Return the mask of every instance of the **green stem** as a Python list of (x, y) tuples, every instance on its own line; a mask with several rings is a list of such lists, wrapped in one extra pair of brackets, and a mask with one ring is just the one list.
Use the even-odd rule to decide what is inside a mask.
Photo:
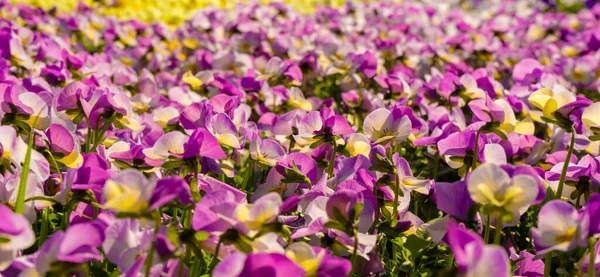
[(46, 151), (48, 154), (50, 158), (50, 160), (52, 164), (57, 172), (57, 174), (61, 182), (61, 184), (63, 183), (63, 179), (62, 174), (60, 168), (57, 163), (57, 162), (52, 153), (49, 149), (46, 149)]
[(254, 161), (255, 160), (249, 159), (246, 171), (246, 175), (243, 181), (241, 189), (243, 191), (245, 191), (249, 181), (253, 176), (255, 164)]
[(552, 263), (552, 252), (550, 251), (545, 255), (544, 264), (545, 262), (544, 271), (544, 277), (549, 277), (550, 275)]
[[(359, 100), (359, 104), (357, 109), (356, 110), (356, 114), (358, 122), (357, 127), (357, 132), (363, 132), (363, 125), (364, 119), (362, 113), (362, 111), (360, 107), (362, 106), (362, 100)], [(362, 99), (362, 93), (359, 93), (359, 95)]]
[(519, 247), (512, 233), (509, 228), (509, 231), (506, 233), (505, 233), (510, 241), (511, 241), (513, 247), (515, 248), (516, 252), (517, 253), (521, 252), (520, 251)]
[(41, 227), (38, 243), (38, 249), (41, 248), (45, 241), (48, 235), (49, 223), (49, 208), (45, 208), (42, 212), (42, 216)]
[(562, 170), (556, 194), (555, 199), (561, 199), (564, 185), (566, 176), (570, 162), (570, 159), (572, 155), (575, 142), (575, 131), (572, 131), (570, 144), (568, 148), (567, 156), (565, 157), (565, 161)]
[(392, 220), (396, 220), (398, 215), (398, 205), (400, 189), (400, 177), (398, 173), (396, 173), (396, 180), (394, 190), (394, 200), (393, 207)]
[(446, 267), (446, 271), (450, 271), (451, 270), (454, 263), (454, 255), (452, 252), (448, 255)]
[[(381, 209), (383, 205), (379, 205), (378, 203), (375, 213), (375, 219), (370, 228), (368, 232), (368, 234), (373, 234), (377, 226), (377, 222), (379, 222), (380, 213), (380, 209)], [(377, 196), (378, 186), (378, 185), (376, 182), (373, 186), (373, 195)]]
[(292, 150), (295, 146), (295, 141), (293, 135), (290, 135), (289, 138), (290, 139), (288, 147), (288, 151), (290, 154)]
[(473, 152), (472, 162), (471, 166), (471, 170), (474, 170), (477, 166), (479, 150), (479, 140), (481, 132), (481, 129), (479, 129), (476, 134)]
[(417, 197), (413, 197), (416, 195), (414, 194), (411, 195), (412, 199), (414, 199), (413, 204), (413, 210), (414, 208), (413, 214), (417, 216), (418, 217), (419, 207), (419, 205), (420, 207), (419, 202)]
[(193, 251), (195, 260), (193, 267), (196, 267), (197, 274), (187, 275), (190, 276), (200, 276), (200, 267), (202, 266), (206, 266), (205, 260), (203, 252), (196, 244), (192, 243), (187, 245), (190, 246), (190, 250), (189, 254), (187, 253), (186, 252), (187, 257), (191, 257), (191, 254)]
[(218, 262), (218, 258), (220, 249), (222, 242), (222, 238), (220, 238), (216, 247), (215, 254), (212, 256), (211, 261), (209, 265), (209, 270), (207, 271), (211, 274)]
[(185, 266), (185, 260), (189, 258), (191, 254), (191, 247), (187, 246), (189, 247), (186, 247), (186, 251), (185, 255), (181, 256), (180, 262), (178, 270), (178, 274), (177, 275), (178, 277), (182, 277), (183, 275), (183, 270)]
[(500, 242), (502, 230), (502, 224), (503, 226), (502, 218), (499, 216), (496, 221), (496, 229), (494, 241), (494, 244), (500, 245)]
[(485, 232), (484, 237), (484, 242), (487, 243), (488, 243), (490, 233), (491, 217), (489, 214), (487, 216)]
[(183, 228), (189, 229), (191, 225), (191, 212), (190, 208), (185, 208), (182, 213), (182, 225), (185, 227)]
[(334, 140), (332, 147), (333, 145), (333, 150), (327, 169), (327, 173), (329, 177), (329, 178), (333, 177), (333, 172), (335, 160), (336, 155), (337, 151), (337, 144)]
[(54, 204), (58, 203), (59, 201), (53, 198), (44, 196), (32, 196), (34, 197), (30, 197), (24, 200), (25, 203), (31, 201), (39, 200), (52, 202)]
[(358, 246), (358, 231), (356, 227), (354, 229), (354, 247), (352, 256), (351, 260), (352, 264), (352, 270), (350, 274), (347, 276), (354, 276), (355, 272), (359, 274), (361, 273), (355, 271), (357, 271), (357, 262), (358, 252), (357, 254)]
[(152, 266), (156, 244), (156, 239), (159, 229), (160, 229), (161, 221), (160, 215), (155, 215), (155, 226), (152, 243), (147, 258), (146, 256), (145, 267), (145, 277), (149, 277), (150, 275), (150, 271)]
[(355, 116), (358, 121), (356, 125), (357, 125), (357, 131), (359, 132), (363, 132), (362, 127), (364, 119), (362, 115), (361, 107), (362, 107), (364, 101), (363, 98), (363, 89), (362, 82), (361, 82), (357, 84), (358, 88), (357, 95), (358, 93), (358, 99), (355, 111)]
[(92, 135), (92, 131), (91, 128), (88, 127), (87, 129), (87, 133), (84, 148), (84, 152), (88, 153), (89, 151), (90, 153), (90, 144), (92, 143), (91, 139)]
[(105, 133), (111, 125), (114, 120), (115, 116), (115, 114), (113, 114), (104, 124), (100, 130), (96, 135), (91, 149), (90, 150), (90, 151), (95, 152), (97, 147), (102, 139)]
[(31, 155), (35, 138), (35, 134), (32, 129), (28, 136), (28, 147), (26, 153), (25, 158), (20, 177), (20, 181), (18, 191), (15, 207), (15, 212), (22, 215), (24, 211), (24, 203), (28, 177), (30, 166)]
[(65, 204), (63, 210), (63, 216), (61, 224), (61, 229), (65, 232), (69, 224), (71, 211), (73, 211), (78, 204), (78, 200), (74, 197), (71, 197)]
[(199, 162), (200, 158), (198, 156), (192, 163), (193, 170), (196, 183), (190, 182), (190, 187), (192, 195), (194, 202), (198, 202), (200, 199), (200, 195), (198, 191), (199, 179), (198, 180), (199, 170)]
[(102, 205), (96, 202), (91, 201), (89, 202), (85, 202), (88, 204), (92, 206), (97, 209), (105, 209)]
[(595, 259), (596, 249), (595, 251), (596, 239), (592, 237), (588, 239), (589, 256), (588, 273), (588, 277), (594, 277), (596, 276), (595, 267)]

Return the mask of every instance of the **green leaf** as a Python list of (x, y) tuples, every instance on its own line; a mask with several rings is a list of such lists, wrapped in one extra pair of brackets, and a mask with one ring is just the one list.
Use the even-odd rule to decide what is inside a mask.
[(429, 241), (420, 238), (415, 235), (411, 235), (406, 238), (406, 243), (405, 241), (404, 245), (410, 252), (412, 257), (416, 257), (417, 253), (426, 248), (430, 243)]
[(85, 116), (85, 113), (82, 112), (80, 113), (76, 116), (73, 118), (73, 122), (74, 124), (78, 124), (82, 121)]
[(344, 217), (344, 215), (340, 212), (338, 208), (334, 207), (333, 210), (333, 214), (335, 219), (340, 222), (340, 223), (345, 224), (348, 222), (348, 219)]
[(569, 133), (573, 131), (573, 124), (574, 124), (571, 120), (560, 113), (556, 112), (554, 112), (554, 115), (557, 119), (557, 125), (563, 129), (564, 131), (569, 132)]
[(311, 150), (312, 149), (316, 148), (325, 143), (326, 142), (322, 139), (320, 139), (310, 145)]
[(324, 224), (324, 228), (325, 227), (329, 229), (332, 229), (339, 230), (345, 233), (347, 233), (346, 227), (341, 223), (336, 221), (330, 220)]
[(448, 158), (452, 161), (457, 162), (462, 162), (464, 161), (464, 157), (456, 156), (450, 156), (450, 158)]
[(176, 168), (184, 164), (184, 161), (180, 159), (175, 159), (177, 160), (171, 160), (164, 163), (163, 163), (162, 167), (166, 169), (171, 169)]
[(544, 116), (541, 117), (541, 118), (544, 122), (552, 124), (558, 125), (558, 121)]
[(207, 232), (202, 231), (198, 231), (194, 234), (194, 238), (198, 241), (203, 241), (207, 240), (210, 236), (211, 235)]
[(119, 160), (113, 159), (113, 163), (118, 166), (125, 169), (130, 168), (132, 168), (130, 167), (132, 166), (127, 163)]
[(310, 184), (312, 185), (311, 181), (301, 172), (296, 168), (294, 163), (294, 168), (291, 168), (285, 169), (285, 175), (288, 177), (282, 180), (282, 181), (286, 183), (295, 183)]
[(369, 171), (375, 171), (385, 173), (393, 173), (393, 169), (392, 167), (387, 165), (388, 164), (380, 164), (378, 165), (373, 165), (369, 167)]
[(352, 207), (351, 214), (351, 219), (353, 220), (357, 220), (358, 218), (358, 216), (362, 211), (364, 207), (364, 203), (357, 203), (356, 205)]
[(70, 109), (65, 111), (66, 114), (70, 116), (74, 116), (79, 114), (80, 113), (80, 109), (76, 108), (74, 109)]
[(167, 237), (169, 240), (170, 241), (175, 244), (176, 243), (179, 241), (179, 236), (178, 231), (175, 226), (172, 225), (171, 224), (167, 230)]
[(515, 221), (514, 220), (514, 215), (512, 213), (506, 212), (504, 213), (503, 213), (502, 217), (502, 221), (507, 223)]
[(487, 205), (483, 205), (481, 208), (482, 213), (486, 215), (492, 214), (495, 210), (495, 207), (491, 204), (485, 204)]
[(576, 190), (572, 192), (571, 191), (570, 197), (569, 195), (570, 199), (575, 200), (576, 200), (576, 199), (578, 195), (578, 191)]
[(391, 227), (390, 222), (391, 221), (386, 221), (378, 225), (377, 229), (384, 234), (385, 234), (386, 237), (391, 238), (396, 238), (402, 235), (401, 231), (402, 232), (406, 230), (399, 230), (393, 227)]
[(27, 132), (31, 132), (31, 128), (26, 122), (20, 121), (15, 121), (14, 124), (19, 128), (26, 131)]
[(10, 242), (10, 239), (4, 236), (0, 236), (0, 244), (2, 244)]
[(501, 130), (497, 128), (490, 128), (489, 131), (490, 132), (495, 134), (503, 140), (507, 140), (508, 138), (506, 134)]

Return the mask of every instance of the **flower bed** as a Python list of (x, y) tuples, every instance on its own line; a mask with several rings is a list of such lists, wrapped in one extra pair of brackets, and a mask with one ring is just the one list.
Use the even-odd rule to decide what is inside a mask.
[(241, 4), (232, 9), (210, 8), (196, 13), (175, 28), (147, 19), (120, 21), (82, 3), (71, 13), (0, 3), (0, 203), (0, 276), (409, 276), (594, 276), (599, 269), (600, 187), (600, 7), (591, 1), (571, 5), (524, 1), (427, 4), (409, 3), (350, 3), (335, 7), (321, 7), (309, 15), (284, 4)]

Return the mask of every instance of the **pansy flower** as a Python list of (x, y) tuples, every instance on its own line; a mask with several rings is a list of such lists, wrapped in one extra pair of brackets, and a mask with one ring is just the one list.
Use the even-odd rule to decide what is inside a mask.
[[(36, 253), (33, 264), (29, 264), (29, 268), (23, 270), (22, 274), (41, 275), (52, 273), (61, 274), (71, 274), (79, 270), (71, 265), (76, 264), (81, 264), (92, 261), (98, 261), (102, 259), (102, 255), (97, 248), (101, 246), (105, 238), (103, 222), (93, 222), (91, 223), (82, 223), (71, 226), (65, 231), (59, 230), (52, 235)], [(83, 237), (87, 239), (79, 239)]]
[(596, 132), (600, 131), (600, 102), (596, 102), (585, 108), (581, 116), (581, 120), (582, 120), (584, 126), (588, 129)]
[(193, 90), (197, 90), (199, 89), (204, 85), (213, 81), (214, 80), (214, 76), (212, 72), (210, 71), (201, 71), (195, 74), (193, 74), (189, 71), (182, 76), (182, 81), (185, 83), (189, 84)]
[(314, 111), (307, 113), (298, 124), (298, 135), (294, 135), (294, 138), (297, 143), (301, 145), (310, 145), (320, 140), (328, 138), (330, 136), (355, 133), (355, 131), (348, 123), (344, 116), (335, 114), (330, 108), (325, 108), (318, 112)]
[[(572, 102), (576, 101), (575, 94), (562, 86), (556, 84), (551, 88), (542, 88), (536, 91), (532, 92), (528, 99), (529, 103), (541, 110), (544, 117), (551, 119), (555, 119), (553, 112), (557, 111), (560, 108)], [(536, 120), (541, 120), (540, 115), (536, 115), (536, 113), (532, 114), (537, 116)]]
[(277, 253), (251, 253), (247, 255), (241, 252), (237, 252), (230, 255), (220, 263), (215, 269), (213, 274), (221, 276), (248, 277), (267, 274), (274, 277), (300, 277), (306, 275), (306, 271), (283, 254)]
[(397, 178), (399, 178), (398, 183), (403, 191), (409, 192), (414, 190), (420, 193), (424, 194), (428, 194), (430, 189), (431, 181), (429, 180), (424, 180), (413, 176), (412, 171), (407, 160), (403, 158), (399, 157), (398, 153), (395, 153), (392, 158), (394, 163), (396, 166)]
[(280, 195), (276, 193), (270, 193), (263, 196), (251, 204), (245, 205), (238, 205), (235, 212), (238, 220), (244, 223), (249, 230), (257, 230), (261, 228), (265, 225), (274, 222), (280, 211), (280, 207), (283, 203)]
[(268, 139), (262, 140), (258, 138), (254, 138), (250, 144), (250, 154), (252, 159), (258, 161), (259, 163), (274, 167), (277, 161), (285, 157), (286, 153), (282, 146), (274, 140)]
[(223, 113), (218, 113), (210, 118), (207, 122), (206, 130), (210, 131), (221, 144), (236, 149), (240, 148), (240, 144), (238, 132), (237, 128), (229, 116)]
[(50, 110), (47, 104), (47, 100), (35, 93), (26, 91), (25, 88), (18, 85), (9, 85), (2, 83), (4, 84), (0, 84), (0, 95), (2, 102), (2, 120), (3, 124), (14, 124), (22, 130), (28, 131), (32, 128), (40, 130), (44, 130), (50, 125)]
[(180, 178), (174, 177), (164, 178), (157, 181), (147, 179), (143, 174), (136, 170), (128, 169), (116, 174), (106, 181), (103, 190), (102, 195), (104, 202), (104, 207), (125, 214), (142, 214), (157, 209), (161, 206), (177, 198), (183, 204), (187, 204), (191, 203), (191, 194), (188, 184)]
[(365, 118), (363, 127), (364, 133), (369, 138), (375, 143), (384, 145), (390, 143), (393, 145), (397, 145), (406, 140), (411, 133), (412, 129), (412, 124), (408, 116), (400, 116), (383, 107), (372, 112)]
[(35, 241), (35, 235), (27, 219), (21, 215), (16, 214), (9, 208), (3, 205), (0, 205), (0, 214), (4, 220), (4, 222), (0, 228), (0, 234), (3, 240), (2, 244), (0, 247), (0, 270), (6, 269), (17, 255), (18, 252), (31, 246)]
[(172, 155), (176, 157), (186, 159), (204, 157), (214, 159), (223, 159), (227, 157), (227, 156), (221, 148), (219, 143), (217, 139), (207, 130), (203, 128), (198, 128), (191, 134), (187, 141), (183, 146), (183, 151), (181, 154), (177, 154), (173, 153)]
[(498, 211), (496, 216), (501, 217), (509, 216), (510, 220), (501, 219), (507, 222), (510, 222), (524, 212), (529, 205), (536, 199), (539, 190), (536, 181), (529, 175), (516, 175), (511, 178), (500, 166), (492, 163), (486, 163), (476, 168), (469, 176), (467, 183), (467, 187), (473, 201), (485, 205), (489, 205)]
[(321, 276), (325, 277), (344, 276), (350, 272), (351, 268), (351, 264), (348, 260), (338, 257), (332, 255), (329, 250), (323, 248), (311, 246), (309, 244), (302, 242), (295, 242), (286, 247), (285, 251), (285, 255), (300, 266), (307, 272), (307, 276)]
[(589, 218), (583, 214), (578, 212), (571, 204), (560, 200), (552, 200), (543, 206), (538, 215), (538, 221), (537, 228), (532, 228), (532, 233), (533, 241), (537, 254), (543, 254), (553, 250), (562, 251), (568, 251), (578, 246), (585, 246), (588, 233)]
[[(1, 158), (4, 164), (10, 166), (11, 162), (16, 168), (21, 168), (21, 166), (25, 161), (28, 146), (17, 134), (14, 128), (10, 126), (0, 126), (0, 144), (2, 147), (2, 153)], [(36, 176), (40, 180), (46, 180), (49, 175), (49, 163), (42, 154), (33, 149), (31, 151), (31, 156), (29, 168)]]
[(71, 168), (76, 168), (83, 164), (83, 157), (79, 150), (79, 143), (68, 129), (62, 125), (56, 124), (51, 124), (45, 133), (49, 144), (49, 149), (55, 159), (59, 162)]
[(461, 224), (450, 221), (448, 225), (448, 231), (444, 239), (454, 254), (455, 260), (458, 266), (458, 271), (468, 276), (485, 276), (489, 274), (496, 276), (510, 276), (509, 269), (509, 261), (505, 251), (502, 247), (495, 245), (485, 245), (482, 238), (477, 234), (467, 229)]

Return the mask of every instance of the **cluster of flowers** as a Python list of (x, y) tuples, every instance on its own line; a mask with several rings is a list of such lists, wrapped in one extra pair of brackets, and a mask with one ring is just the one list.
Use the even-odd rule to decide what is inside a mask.
[[(29, 5), (46, 9), (55, 9), (59, 12), (71, 12), (77, 9), (77, 6), (82, 2), (93, 7), (96, 13), (109, 16), (115, 16), (123, 20), (134, 19), (144, 22), (151, 23), (161, 21), (173, 28), (177, 28), (187, 20), (193, 17), (196, 10), (210, 7), (214, 7), (224, 9), (235, 9), (238, 2), (247, 3), (253, 0), (163, 0), (159, 1), (153, 0), (130, 0), (126, 1), (120, 0), (54, 0), (50, 1), (42, 0), (10, 0), (9, 2)], [(287, 4), (294, 8), (294, 10), (303, 13), (314, 13), (317, 7), (325, 5), (333, 7), (341, 7), (347, 0), (259, 0), (258, 2), (265, 4), (272, 2), (282, 2)], [(367, 2), (371, 0), (354, 0), (352, 2)], [(387, 2), (402, 2), (402, 0), (387, 0)], [(458, 1), (456, 0), (445, 0), (448, 1)]]
[(22, 5), (0, 3), (0, 173), (0, 276), (204, 276), (338, 276), (459, 274), (465, 276), (531, 276), (584, 273), (593, 276), (600, 268), (600, 242), (600, 157), (600, 4), (574, 13), (549, 12), (521, 0), (497, 5), (483, 1), (481, 8), (467, 11), (451, 5), (372, 3), (319, 8), (313, 15), (302, 14), (283, 4), (247, 4), (232, 10), (207, 9), (173, 31), (160, 22), (148, 24), (102, 16), (82, 3), (71, 16)]

